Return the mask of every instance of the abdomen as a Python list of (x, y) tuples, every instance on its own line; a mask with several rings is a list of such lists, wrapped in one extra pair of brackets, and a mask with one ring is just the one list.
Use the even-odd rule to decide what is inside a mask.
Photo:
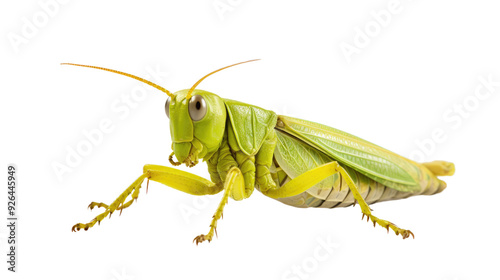
[[(307, 171), (334, 160), (297, 139), (284, 133), (277, 132), (278, 140), (278, 144), (275, 150), (271, 174), (277, 185), (281, 186), (292, 179)], [(419, 184), (420, 184), (420, 190), (416, 192), (405, 192), (396, 190), (386, 186), (367, 177), (361, 173), (341, 164), (342, 167), (347, 171), (357, 187), (361, 195), (368, 204), (384, 201), (401, 199), (416, 195), (429, 195), (437, 193), (443, 190), (447, 186), (444, 182), (436, 178), (428, 169), (423, 166), (418, 166), (421, 168)], [(346, 207), (354, 204), (354, 200), (353, 196), (345, 180), (338, 173), (329, 177), (302, 193), (298, 195), (286, 198), (279, 198), (277, 200), (288, 205), (299, 207), (318, 207), (325, 208)]]

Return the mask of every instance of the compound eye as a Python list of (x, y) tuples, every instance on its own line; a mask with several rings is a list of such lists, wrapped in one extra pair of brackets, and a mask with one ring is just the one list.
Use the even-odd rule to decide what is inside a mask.
[(206, 114), (207, 110), (207, 106), (205, 101), (203, 97), (199, 95), (195, 95), (190, 98), (189, 103), (189, 112), (190, 116), (193, 121), (198, 121), (202, 119)]
[(168, 118), (169, 118), (169, 111), (170, 101), (170, 97), (168, 97), (168, 98), (165, 105), (165, 111)]

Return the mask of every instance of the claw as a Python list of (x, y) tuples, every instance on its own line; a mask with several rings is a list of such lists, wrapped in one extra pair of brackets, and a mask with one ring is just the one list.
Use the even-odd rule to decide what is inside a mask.
[(410, 234), (413, 238), (414, 240), (414, 235), (411, 231), (407, 230), (405, 230), (402, 234), (403, 239), (409, 238)]
[(75, 224), (72, 228), (72, 232), (75, 232), (80, 230), (81, 229), (80, 227), (84, 225), (80, 223), (77, 224)]
[(193, 239), (193, 244), (196, 240), (196, 245), (197, 245), (201, 242), (203, 241), (200, 241), (203, 235), (199, 235), (201, 236), (198, 236)]
[(198, 244), (204, 242), (202, 241), (208, 240), (208, 242), (212, 241), (211, 240), (211, 238), (209, 239), (207, 239), (205, 235), (203, 234), (202, 234), (198, 236), (193, 239), (193, 244), (195, 241), (197, 246)]

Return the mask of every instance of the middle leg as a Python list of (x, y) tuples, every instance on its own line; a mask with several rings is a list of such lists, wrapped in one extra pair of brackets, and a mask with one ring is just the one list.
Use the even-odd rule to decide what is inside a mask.
[(239, 168), (233, 167), (228, 171), (224, 186), (224, 193), (222, 198), (215, 213), (214, 213), (209, 232), (207, 235), (202, 234), (194, 238), (193, 242), (196, 242), (197, 245), (202, 242), (206, 240), (210, 242), (212, 240), (214, 233), (217, 234), (216, 228), (217, 226), (217, 222), (222, 216), (224, 206), (227, 204), (229, 196), (233, 193), (238, 193), (237, 197), (244, 196), (245, 192), (245, 185), (243, 175)]

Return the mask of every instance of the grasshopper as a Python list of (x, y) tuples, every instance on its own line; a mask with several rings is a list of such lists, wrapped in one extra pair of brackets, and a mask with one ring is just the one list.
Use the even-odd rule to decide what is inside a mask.
[(266, 196), (295, 207), (310, 207), (333, 208), (359, 204), (363, 220), (366, 215), (367, 221), (393, 231), (404, 239), (415, 235), (409, 230), (403, 229), (388, 221), (374, 216), (368, 205), (383, 201), (394, 200), (420, 195), (431, 195), (443, 191), (447, 184), (436, 177), (454, 175), (455, 168), (453, 163), (442, 161), (418, 163), (357, 137), (337, 129), (313, 122), (276, 114), (272, 111), (237, 101), (222, 98), (212, 93), (195, 88), (208, 76), (230, 67), (256, 60), (251, 60), (227, 66), (209, 73), (196, 82), (191, 88), (173, 93), (158, 85), (134, 75), (106, 68), (68, 63), (62, 64), (94, 68), (119, 74), (138, 80), (156, 88), (168, 95), (165, 107), (166, 114), (169, 119), (173, 153), (169, 157), (169, 161), (174, 167), (183, 164), (189, 167), (196, 166), (201, 159), (207, 163), (210, 180), (170, 167), (146, 164), (142, 173), (111, 205), (93, 202), (88, 206), (91, 210), (95, 207), (103, 207), (105, 211), (86, 224), (78, 223), (72, 227), (72, 231), (83, 229), (87, 230), (115, 211), (127, 208), (138, 198), (140, 189), (145, 179), (157, 182), (192, 195), (213, 195), (223, 191), (222, 198), (215, 212), (208, 233), (196, 236), (192, 242), (212, 241), (218, 221), (229, 198), (239, 201), (250, 197), (255, 188)]

